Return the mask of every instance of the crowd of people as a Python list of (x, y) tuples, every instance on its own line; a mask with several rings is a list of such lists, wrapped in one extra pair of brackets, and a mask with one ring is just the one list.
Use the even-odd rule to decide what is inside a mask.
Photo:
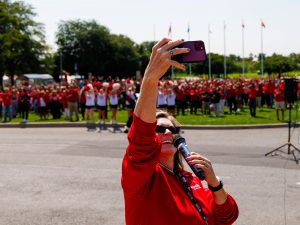
[[(55, 83), (47, 86), (28, 84), (26, 81), (17, 87), (13, 86), (6, 86), (0, 93), (0, 119), (4, 122), (8, 122), (17, 117), (22, 118), (22, 122), (27, 122), (29, 114), (31, 111), (39, 115), (40, 120), (46, 120), (50, 118), (59, 119), (63, 116), (66, 120), (73, 121), (80, 121), (104, 123), (108, 119), (113, 124), (117, 124), (117, 114), (118, 110), (127, 110), (129, 120), (126, 128), (130, 127), (132, 114), (140, 89), (140, 81), (129, 79), (105, 81), (92, 80), (77, 81), (70, 84), (64, 82), (59, 84)], [(177, 80), (162, 80), (158, 82), (157, 104), (157, 108), (168, 111), (173, 116), (191, 114), (191, 115), (204, 114), (219, 117), (224, 114), (237, 114), (238, 111), (242, 111), (245, 107), (249, 107), (250, 115), (256, 117), (256, 108), (265, 105), (270, 108), (275, 107), (276, 111), (276, 116), (278, 120), (284, 120), (285, 101), (284, 96), (284, 79), (280, 77), (269, 77), (261, 79), (213, 79), (189, 78)], [(111, 118), (107, 118), (107, 110), (111, 110)]]

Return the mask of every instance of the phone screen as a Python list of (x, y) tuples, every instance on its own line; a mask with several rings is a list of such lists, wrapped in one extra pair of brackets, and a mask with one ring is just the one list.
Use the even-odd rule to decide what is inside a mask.
[(200, 41), (188, 41), (181, 44), (175, 47), (176, 48), (189, 48), (190, 50), (190, 52), (188, 53), (176, 55), (172, 57), (172, 60), (178, 61), (180, 63), (189, 63), (202, 62), (206, 60), (206, 54), (204, 42), (199, 40)]

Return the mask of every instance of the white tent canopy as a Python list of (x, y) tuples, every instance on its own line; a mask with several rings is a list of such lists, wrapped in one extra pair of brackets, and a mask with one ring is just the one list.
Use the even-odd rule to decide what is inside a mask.
[(29, 79), (45, 79), (45, 80), (49, 79), (53, 79), (53, 76), (52, 76), (48, 74), (24, 74), (24, 78), (25, 77)]

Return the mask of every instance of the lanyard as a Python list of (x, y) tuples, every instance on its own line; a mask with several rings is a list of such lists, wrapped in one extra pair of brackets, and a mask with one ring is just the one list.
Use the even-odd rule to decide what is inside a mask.
[(175, 171), (175, 173), (180, 180), (183, 185), (184, 188), (186, 193), (190, 200), (192, 202), (196, 209), (199, 213), (202, 219), (204, 224), (207, 225), (208, 225), (207, 218), (201, 206), (197, 201), (194, 196), (192, 190), (188, 181), (186, 177), (182, 176), (184, 175), (178, 171)]

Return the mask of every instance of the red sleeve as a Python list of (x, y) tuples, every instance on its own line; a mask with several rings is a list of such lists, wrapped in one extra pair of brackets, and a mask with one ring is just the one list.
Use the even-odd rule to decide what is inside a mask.
[(233, 222), (237, 219), (239, 214), (238, 207), (234, 199), (228, 194), (227, 199), (225, 203), (221, 205), (214, 204), (213, 206), (213, 210), (215, 219), (215, 225), (227, 225), (233, 224)]
[(122, 168), (122, 186), (125, 193), (136, 196), (141, 196), (142, 194), (143, 186), (149, 181), (157, 163), (161, 147), (161, 144), (155, 133), (156, 122), (154, 123), (147, 123), (143, 121), (134, 114), (133, 118), (133, 122), (129, 132), (128, 137), (129, 143), (125, 155), (123, 159)]

